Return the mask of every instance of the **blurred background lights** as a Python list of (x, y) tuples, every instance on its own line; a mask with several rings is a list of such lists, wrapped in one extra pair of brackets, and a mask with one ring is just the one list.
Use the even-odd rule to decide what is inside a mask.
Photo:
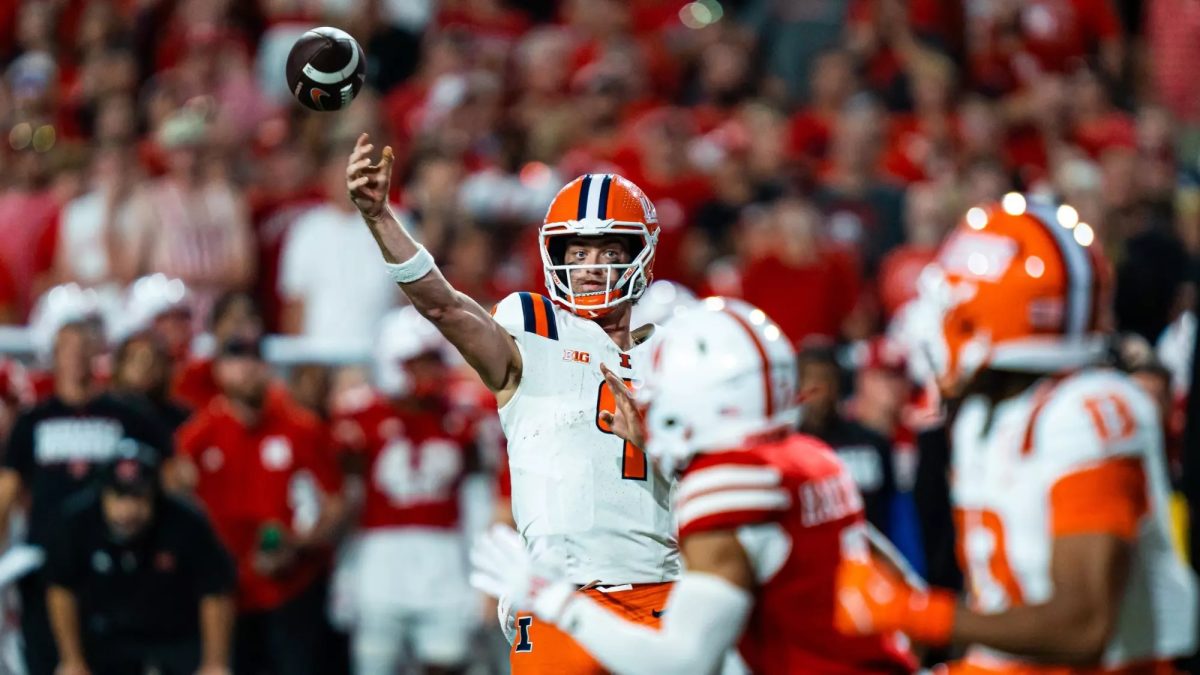
[(1023, 214), (1026, 209), (1026, 200), (1021, 194), (1014, 192), (1008, 192), (1002, 199), (1002, 207), (1007, 214), (1014, 216), (1018, 216)]
[(1082, 246), (1089, 246), (1094, 240), (1094, 230), (1086, 223), (1080, 222), (1073, 230), (1075, 240)]
[(968, 224), (972, 229), (979, 230), (983, 229), (987, 222), (987, 214), (981, 207), (973, 207), (966, 213), (966, 220)]
[(1070, 229), (1076, 226), (1079, 221), (1079, 215), (1075, 208), (1066, 204), (1064, 204), (1058, 207), (1056, 214), (1057, 221), (1062, 227)]
[(26, 122), (15, 124), (10, 131), (9, 138), (10, 146), (15, 150), (23, 150), (29, 146), (31, 142), (33, 134), (33, 129), (31, 125)]
[(32, 146), (35, 151), (40, 152), (45, 152), (53, 148), (56, 140), (56, 133), (54, 127), (49, 125), (44, 125), (37, 128), (32, 137)]
[(679, 16), (682, 23), (687, 27), (693, 29), (702, 29), (719, 21), (723, 15), (723, 7), (715, 0), (699, 0), (685, 5), (680, 9)]

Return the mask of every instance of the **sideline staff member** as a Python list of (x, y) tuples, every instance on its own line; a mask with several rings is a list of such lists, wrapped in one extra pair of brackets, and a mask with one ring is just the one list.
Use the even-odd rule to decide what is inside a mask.
[[(0, 536), (6, 536), (10, 512), (27, 493), (30, 502), (27, 543), (44, 549), (55, 533), (63, 504), (91, 487), (95, 468), (112, 460), (117, 443), (124, 438), (134, 438), (156, 449), (162, 458), (172, 453), (171, 434), (156, 420), (107, 393), (94, 377), (93, 366), (102, 344), (96, 328), (89, 321), (76, 321), (63, 325), (56, 335), (52, 359), (53, 395), (21, 413), (14, 423), (0, 469)], [(58, 659), (45, 608), (46, 591), (44, 573), (38, 569), (17, 582), (22, 605), (21, 626), (29, 675), (52, 675)]]
[(47, 605), (60, 656), (59, 675), (140, 675), (152, 667), (164, 675), (228, 675), (233, 615), (232, 595), (236, 582), (233, 564), (202, 513), (177, 498), (163, 494), (158, 481), (159, 463), (156, 451), (128, 438), (119, 444), (117, 458), (100, 470), (100, 490), (79, 495), (64, 507), (61, 524), (53, 536), (46, 563)]

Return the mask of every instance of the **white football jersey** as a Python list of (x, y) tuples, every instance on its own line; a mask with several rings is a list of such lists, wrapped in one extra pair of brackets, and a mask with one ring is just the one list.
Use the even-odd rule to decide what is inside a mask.
[(640, 450), (609, 432), (599, 419), (600, 410), (613, 410), (614, 402), (600, 370), (601, 363), (630, 383), (638, 382), (640, 372), (649, 366), (653, 335), (623, 353), (598, 324), (555, 306), (544, 296), (525, 292), (510, 294), (494, 310), (494, 318), (514, 337), (522, 355), (523, 369), (518, 389), (498, 413), (508, 442), (514, 520), (534, 557), (559, 565), (571, 582), (613, 584), (664, 582), (678, 578), (679, 560), (670, 507), (673, 481), (663, 478)]
[[(1041, 604), (1052, 598), (1051, 558), (1053, 538), (1072, 534), (1111, 533), (1129, 539), (1134, 551), (1116, 626), (1102, 659), (1106, 668), (1191, 654), (1196, 637), (1196, 588), (1192, 574), (1173, 550), (1169, 535), (1168, 508), (1169, 490), (1161, 428), (1155, 405), (1127, 375), (1109, 369), (1089, 369), (1061, 379), (1046, 378), (1026, 391), (997, 405), (988, 421), (988, 402), (976, 395), (964, 400), (952, 427), (952, 491), (956, 525), (971, 606), (982, 613), (999, 613), (1012, 606)], [(993, 649), (971, 646), (966, 662), (1004, 671), (1030, 662)]]

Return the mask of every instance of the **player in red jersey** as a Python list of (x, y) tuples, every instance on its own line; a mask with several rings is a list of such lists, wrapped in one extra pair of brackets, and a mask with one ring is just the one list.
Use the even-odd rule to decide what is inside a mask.
[(617, 412), (608, 418), (617, 434), (645, 448), (664, 474), (681, 476), (674, 507), (686, 572), (668, 599), (660, 631), (630, 622), (604, 608), (542, 565), (533, 563), (513, 530), (497, 525), (474, 548), (472, 583), (488, 594), (506, 594), (514, 603), (566, 632), (610, 670), (621, 673), (714, 673), (733, 646), (754, 673), (910, 673), (916, 664), (898, 634), (849, 639), (834, 631), (834, 574), (844, 554), (864, 551), (869, 542), (861, 498), (851, 476), (834, 453), (818, 440), (793, 432), (797, 419), (795, 354), (779, 329), (761, 311), (738, 301), (710, 297), (699, 307), (667, 323), (649, 374), (637, 393), (642, 409), (628, 395), (618, 399)]
[(385, 318), (378, 355), (377, 383), (382, 391), (339, 413), (334, 423), (334, 434), (353, 473), (362, 476), (363, 498), (356, 554), (345, 558), (338, 572), (352, 630), (355, 672), (369, 675), (394, 673), (406, 660), (405, 645), (413, 651), (411, 658), (432, 674), (460, 670), (469, 655), (470, 639), (480, 617), (476, 596), (466, 583), (464, 522), (468, 514), (460, 513), (463, 482), (487, 454), (481, 432), (488, 428), (486, 413), (468, 387), (456, 385), (448, 359), (453, 349), (436, 328), (409, 305)]

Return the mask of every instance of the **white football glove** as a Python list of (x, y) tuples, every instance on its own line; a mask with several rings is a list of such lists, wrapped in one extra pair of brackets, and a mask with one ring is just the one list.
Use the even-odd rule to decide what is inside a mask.
[(517, 633), (516, 622), (516, 612), (513, 607), (511, 602), (506, 596), (497, 597), (497, 617), (501, 627), (504, 636), (510, 645), (515, 641)]
[(496, 524), (478, 538), (471, 552), (472, 572), (470, 578), (471, 585), (478, 590), (494, 597), (507, 599), (511, 604), (510, 612), (529, 611), (543, 621), (555, 624), (576, 590), (576, 586), (558, 578), (558, 571), (534, 563), (518, 533), (506, 525)]

